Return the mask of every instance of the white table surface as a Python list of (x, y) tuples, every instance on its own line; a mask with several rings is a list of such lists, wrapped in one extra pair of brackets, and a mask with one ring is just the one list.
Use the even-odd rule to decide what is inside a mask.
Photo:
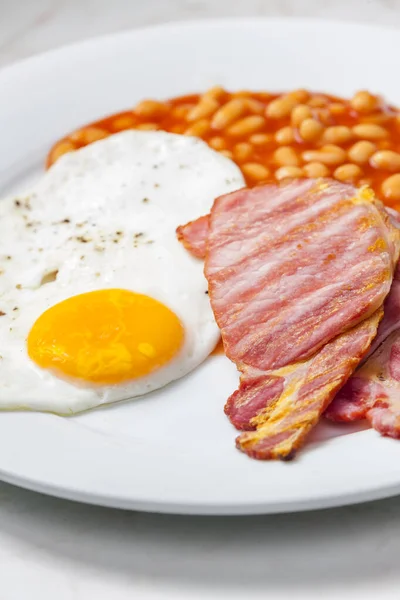
[[(362, 598), (396, 599), (400, 598), (400, 498), (340, 509), (269, 517), (213, 518), (175, 517), (125, 512), (86, 506), (42, 496), (0, 483), (0, 600), (126, 600), (191, 599), (248, 598), (255, 600), (270, 598)], [(0, 66), (47, 49), (91, 36), (165, 21), (222, 16), (278, 15), (283, 16), (319, 16), (400, 26), (400, 0), (338, 0), (326, 3), (319, 0), (0, 0)]]

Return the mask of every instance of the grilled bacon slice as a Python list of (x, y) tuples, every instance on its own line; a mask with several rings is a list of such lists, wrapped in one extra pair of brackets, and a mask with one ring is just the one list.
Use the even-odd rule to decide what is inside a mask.
[(192, 255), (198, 258), (204, 258), (206, 253), (207, 242), (209, 230), (209, 215), (205, 215), (184, 225), (178, 227), (176, 231), (178, 239)]
[[(251, 422), (257, 426), (256, 430), (243, 433), (236, 440), (236, 446), (253, 458), (262, 459), (280, 458), (288, 460), (293, 457), (298, 448), (302, 445), (308, 433), (318, 422), (321, 415), (338, 390), (350, 375), (368, 349), (375, 334), (383, 312), (380, 308), (375, 314), (360, 323), (352, 329), (340, 335), (324, 346), (310, 359), (297, 366), (287, 375), (282, 377), (282, 394), (273, 402), (265, 407)], [(225, 412), (232, 410), (229, 400)]]
[[(329, 419), (336, 422), (350, 422), (367, 418), (368, 412), (378, 401), (381, 406), (390, 403), (393, 408), (396, 397), (400, 398), (400, 387), (395, 375), (400, 373), (399, 362), (400, 358), (397, 349), (400, 344), (400, 264), (397, 264), (391, 289), (384, 305), (384, 316), (379, 326), (377, 335), (372, 344), (370, 350), (363, 363), (338, 393), (326, 411), (325, 416)], [(400, 419), (400, 405), (399, 407), (399, 421)]]
[(382, 315), (381, 307), (389, 291), (400, 246), (399, 233), (381, 204), (368, 189), (359, 189), (330, 180), (298, 180), (281, 186), (271, 185), (237, 191), (217, 199), (207, 220), (208, 234), (206, 245), (205, 273), (208, 280), (211, 305), (222, 336), (226, 354), (237, 366), (241, 374), (241, 385), (226, 403), (226, 412), (235, 426), (241, 429), (257, 429), (253, 432), (238, 437), (238, 446), (248, 454), (257, 458), (291, 457), (338, 390), (346, 381), (368, 350)]

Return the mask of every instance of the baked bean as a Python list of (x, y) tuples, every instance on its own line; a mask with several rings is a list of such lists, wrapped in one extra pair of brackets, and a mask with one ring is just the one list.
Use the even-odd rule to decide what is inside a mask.
[(143, 123), (136, 126), (136, 129), (143, 130), (156, 130), (160, 127), (159, 126), (157, 123), (153, 123), (147, 122), (149, 123)]
[(346, 158), (346, 153), (343, 149), (338, 146), (334, 145), (326, 145), (315, 151), (306, 151), (302, 153), (302, 157), (305, 162), (320, 162), (326, 165), (338, 165), (344, 162)]
[(232, 93), (217, 86), (200, 95), (193, 94), (164, 101), (146, 100), (138, 104), (135, 110), (111, 116), (83, 128), (60, 141), (49, 154), (47, 165), (51, 165), (60, 156), (116, 132), (128, 129), (157, 130), (200, 137), (213, 149), (235, 161), (242, 170), (249, 186), (264, 181), (275, 181), (287, 177), (334, 177), (343, 181), (354, 181), (358, 186), (367, 182), (384, 202), (400, 208), (400, 200), (395, 200), (395, 181), (390, 176), (400, 175), (400, 113), (392, 107), (385, 104), (381, 98), (364, 91), (358, 93), (350, 101), (320, 93), (312, 93), (301, 89), (282, 94), (242, 91)]
[(333, 175), (337, 180), (344, 182), (353, 182), (357, 180), (362, 174), (361, 168), (357, 165), (349, 163), (348, 164), (344, 164), (336, 168)]
[(134, 116), (126, 115), (124, 116), (116, 117), (113, 122), (113, 126), (115, 131), (120, 131), (132, 128), (134, 125), (135, 121), (133, 117)]
[(210, 99), (219, 100), (226, 92), (223, 87), (218, 86), (214, 86), (205, 92), (201, 98), (204, 100), (204, 99), (208, 100)]
[(328, 143), (339, 144), (346, 143), (352, 139), (353, 135), (349, 127), (345, 126), (331, 126), (326, 129), (323, 134), (323, 140)]
[(339, 115), (344, 115), (342, 114), (346, 112), (346, 106), (340, 103), (334, 102), (329, 105), (329, 111), (330, 111), (332, 115), (336, 116)]
[(328, 104), (329, 100), (325, 96), (319, 95), (313, 95), (308, 102), (308, 106), (315, 108), (319, 108), (324, 107)]
[(74, 143), (68, 140), (65, 140), (58, 142), (53, 148), (50, 155), (52, 163), (57, 161), (61, 156), (67, 153), (74, 151), (76, 147)]
[(242, 142), (244, 143), (239, 143), (235, 145), (233, 150), (233, 154), (236, 160), (242, 161), (248, 159), (252, 153), (253, 149), (251, 145), (246, 142)]
[(372, 95), (367, 91), (362, 90), (356, 93), (353, 97), (350, 103), (353, 109), (360, 113), (369, 113), (375, 110), (378, 104), (378, 101), (376, 97)]
[(315, 108), (313, 112), (316, 119), (320, 121), (323, 125), (328, 125), (326, 126), (332, 125), (333, 121), (333, 119), (331, 113), (328, 108)]
[(353, 133), (358, 137), (368, 140), (378, 140), (385, 137), (389, 134), (386, 129), (379, 125), (374, 124), (361, 124), (355, 125), (352, 129)]
[(223, 149), (218, 152), (227, 158), (232, 159), (233, 157), (233, 153), (229, 150)]
[(256, 92), (258, 93), (250, 92), (248, 95), (252, 97), (257, 97), (257, 99), (265, 104), (271, 100), (272, 98), (276, 96), (277, 95), (269, 92), (261, 91), (263, 92)]
[(376, 145), (369, 141), (359, 141), (354, 144), (348, 151), (348, 155), (351, 161), (358, 164), (362, 164), (366, 163), (376, 150)]
[(297, 103), (303, 103), (307, 101), (310, 97), (310, 93), (307, 90), (303, 89), (298, 89), (293, 91), (286, 94), (286, 97), (296, 102)]
[(273, 157), (275, 163), (281, 166), (298, 166), (300, 163), (299, 158), (297, 154), (294, 149), (289, 146), (282, 146), (275, 151)]
[(89, 126), (82, 129), (76, 131), (70, 135), (70, 139), (84, 145), (90, 144), (105, 138), (109, 136), (109, 133), (103, 129), (98, 127)]
[(194, 106), (193, 104), (185, 104), (172, 108), (171, 113), (175, 118), (180, 119), (186, 119), (187, 116), (189, 112)]
[(265, 109), (265, 105), (261, 102), (257, 100), (249, 98), (248, 98), (244, 100), (245, 107), (252, 113), (255, 114), (263, 114)]
[[(234, 92), (232, 95), (232, 97), (237, 98), (250, 98), (252, 97), (252, 93), (248, 90), (241, 90)], [(269, 98), (271, 96), (268, 96), (268, 100)]]
[(303, 171), (302, 169), (296, 166), (284, 166), (275, 171), (275, 178), (279, 181), (286, 178), (293, 178), (302, 177), (304, 176)]
[(370, 162), (375, 168), (387, 170), (392, 171), (400, 171), (400, 154), (396, 152), (389, 150), (380, 150), (371, 156)]
[(291, 123), (293, 127), (298, 127), (305, 119), (312, 118), (312, 111), (310, 107), (305, 104), (301, 104), (294, 107), (291, 112)]
[(185, 135), (202, 137), (204, 135), (210, 130), (210, 123), (208, 119), (200, 119), (200, 120), (193, 124), (184, 131)]
[(276, 142), (280, 144), (287, 145), (294, 142), (295, 138), (293, 129), (291, 127), (287, 126), (280, 129), (275, 133), (275, 138)]
[(251, 135), (249, 139), (250, 143), (251, 143), (256, 146), (263, 146), (268, 144), (274, 139), (272, 135), (268, 134), (261, 133), (259, 134), (255, 134)]
[(246, 117), (238, 121), (232, 125), (227, 129), (227, 133), (232, 136), (241, 136), (248, 135), (257, 131), (263, 127), (265, 123), (264, 117), (257, 115)]
[(304, 141), (310, 142), (318, 139), (321, 135), (324, 129), (321, 123), (315, 119), (310, 118), (303, 120), (299, 127), (299, 131), (300, 135)]
[(275, 100), (271, 101), (267, 107), (266, 112), (266, 116), (272, 119), (281, 119), (288, 116), (291, 112), (298, 102), (293, 98), (286, 96), (282, 96)]
[(135, 107), (134, 112), (138, 115), (143, 117), (150, 118), (158, 117), (164, 115), (168, 112), (168, 106), (162, 102), (151, 100), (144, 100)]
[(187, 116), (187, 121), (191, 122), (196, 121), (203, 118), (211, 116), (219, 107), (218, 101), (213, 98), (206, 97), (205, 99), (204, 97), (200, 99), (199, 103), (190, 110)]
[(215, 136), (208, 141), (208, 143), (213, 149), (217, 150), (221, 150), (226, 148), (226, 142), (224, 138), (219, 136)]
[(400, 174), (396, 174), (389, 177), (383, 182), (382, 187), (382, 192), (385, 198), (386, 199), (392, 201), (400, 201)]
[(361, 122), (364, 123), (372, 123), (380, 125), (386, 125), (393, 120), (393, 114), (385, 113), (376, 113), (378, 114), (373, 114), (364, 116), (361, 118)]
[(270, 173), (268, 169), (264, 166), (258, 163), (244, 163), (241, 168), (244, 174), (248, 177), (256, 181), (262, 181), (267, 179)]
[(245, 112), (246, 108), (245, 101), (241, 99), (233, 99), (218, 109), (216, 113), (215, 113), (211, 122), (211, 126), (215, 129), (224, 129), (238, 118)]
[(319, 162), (312, 162), (307, 164), (302, 168), (307, 177), (314, 178), (325, 177), (329, 177), (330, 172), (327, 166)]

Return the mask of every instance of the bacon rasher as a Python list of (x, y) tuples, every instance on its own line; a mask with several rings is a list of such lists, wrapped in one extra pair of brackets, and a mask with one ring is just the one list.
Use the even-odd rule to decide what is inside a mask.
[[(383, 208), (370, 191), (328, 180), (299, 180), (282, 186), (270, 185), (238, 191), (216, 199), (209, 218), (202, 217), (202, 232), (207, 234), (205, 268), (212, 308), (223, 339), (226, 354), (237, 366), (241, 375), (239, 388), (227, 401), (225, 411), (236, 428), (256, 431), (243, 434), (237, 440), (238, 447), (255, 458), (291, 458), (335, 395), (344, 384), (368, 350), (382, 316), (382, 305), (390, 287), (399, 251), (399, 233)], [(179, 231), (190, 249), (190, 236), (184, 235), (188, 231), (200, 231), (192, 224)]]

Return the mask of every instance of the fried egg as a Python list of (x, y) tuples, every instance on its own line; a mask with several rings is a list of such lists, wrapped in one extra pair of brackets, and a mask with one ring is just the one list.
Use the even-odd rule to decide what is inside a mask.
[(219, 334), (209, 302), (202, 262), (192, 257), (176, 239), (175, 231), (177, 226), (208, 212), (215, 197), (244, 186), (239, 168), (198, 139), (161, 132), (127, 131), (107, 138), (61, 158), (30, 191), (16, 198), (8, 198), (0, 203), (0, 409), (28, 409), (70, 414), (104, 404), (145, 394), (187, 374), (205, 359), (218, 341)]

